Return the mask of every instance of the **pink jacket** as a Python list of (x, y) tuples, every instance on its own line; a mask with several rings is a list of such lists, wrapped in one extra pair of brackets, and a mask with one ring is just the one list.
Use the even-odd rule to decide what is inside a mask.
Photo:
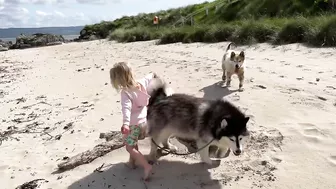
[(147, 93), (147, 89), (148, 86), (154, 75), (153, 76), (153, 73), (147, 75), (143, 78), (137, 81), (139, 82), (141, 86), (143, 91), (146, 91), (146, 92), (143, 92), (137, 89), (131, 90), (122, 90), (121, 93), (121, 102), (123, 118), (123, 124), (126, 125), (137, 125), (146, 121), (147, 111), (147, 107), (150, 96)]

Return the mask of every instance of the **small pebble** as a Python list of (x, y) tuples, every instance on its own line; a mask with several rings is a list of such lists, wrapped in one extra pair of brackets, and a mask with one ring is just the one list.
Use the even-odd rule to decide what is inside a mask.
[(63, 135), (56, 135), (55, 138), (56, 140), (60, 140), (62, 136)]

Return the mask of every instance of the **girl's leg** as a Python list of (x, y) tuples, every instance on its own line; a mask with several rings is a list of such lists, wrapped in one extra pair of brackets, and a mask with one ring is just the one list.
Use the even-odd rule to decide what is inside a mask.
[[(134, 157), (133, 159), (131, 155), (130, 154), (129, 161), (127, 163), (127, 167), (128, 165), (131, 169), (135, 169), (136, 168), (136, 164), (134, 163), (136, 163)], [(137, 150), (138, 150), (138, 146), (136, 143), (135, 148)]]
[(152, 167), (147, 161), (143, 154), (139, 151), (137, 150), (138, 146), (137, 145), (131, 146), (127, 144), (126, 143), (126, 148), (127, 150), (130, 154), (131, 158), (140, 163), (140, 164), (144, 169), (144, 179), (147, 180), (148, 180), (151, 173)]
[(125, 164), (128, 164), (126, 165), (132, 169), (135, 169), (136, 167), (135, 161), (130, 154), (129, 161)]

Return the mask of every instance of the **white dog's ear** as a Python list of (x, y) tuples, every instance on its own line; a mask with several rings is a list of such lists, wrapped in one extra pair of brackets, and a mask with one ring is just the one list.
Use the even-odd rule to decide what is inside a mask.
[(224, 129), (228, 124), (225, 118), (221, 121), (221, 128)]
[(235, 52), (231, 52), (230, 58), (232, 62), (233, 61), (235, 56), (236, 56)]
[(243, 51), (241, 51), (239, 55), (240, 57), (245, 58), (245, 52)]

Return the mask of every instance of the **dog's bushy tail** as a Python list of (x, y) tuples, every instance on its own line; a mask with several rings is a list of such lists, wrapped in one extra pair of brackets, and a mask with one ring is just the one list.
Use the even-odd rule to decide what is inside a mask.
[(234, 42), (230, 42), (227, 47), (226, 52), (231, 49), (231, 45), (237, 46), (236, 45)]
[(173, 94), (173, 92), (172, 88), (169, 87), (163, 79), (159, 78), (153, 78), (150, 83), (147, 90), (150, 97), (148, 106), (150, 106), (156, 102), (157, 102), (164, 98)]

